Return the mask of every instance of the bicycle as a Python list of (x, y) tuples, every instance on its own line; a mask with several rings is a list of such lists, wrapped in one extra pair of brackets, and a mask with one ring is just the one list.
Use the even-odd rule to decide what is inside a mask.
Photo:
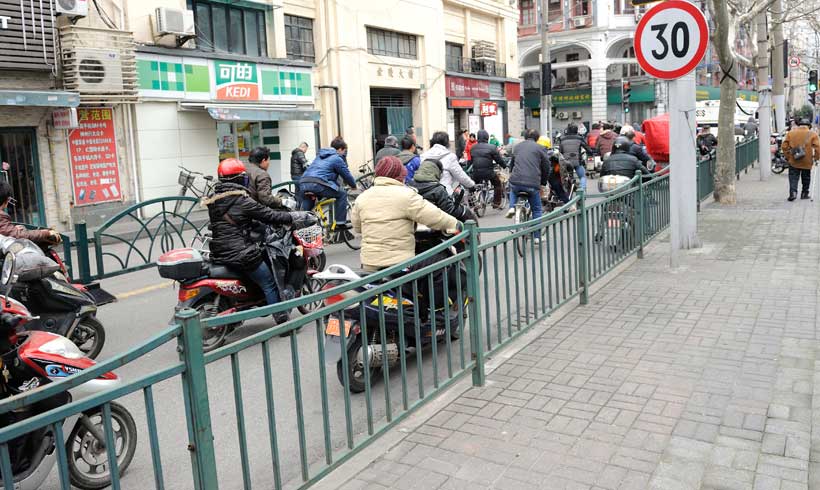
[(358, 190), (362, 192), (373, 186), (374, 182), (375, 175), (374, 170), (372, 166), (372, 160), (370, 160), (358, 168), (358, 171), (360, 175), (359, 177), (355, 179), (357, 191)]
[[(335, 198), (322, 198), (311, 192), (305, 192), (303, 196), (313, 202), (313, 206), (312, 210), (319, 220), (319, 224), (322, 226), (324, 238), (327, 243), (337, 243), (344, 242), (347, 246), (353, 250), (359, 250), (361, 247), (361, 238), (354, 235), (350, 230), (344, 229), (337, 229), (337, 224), (334, 211)], [(352, 212), (352, 203), (348, 200), (348, 213)]]
[[(206, 175), (200, 172), (192, 171), (179, 164), (180, 171), (178, 177), (178, 183), (181, 187), (179, 193), (180, 196), (185, 196), (190, 189), (192, 195), (200, 199), (213, 193), (214, 179), (213, 175)], [(205, 180), (205, 186), (201, 189), (197, 187), (195, 181), (199, 175)], [(174, 207), (174, 214), (178, 214), (180, 207), (184, 201), (177, 201)]]
[[(518, 225), (529, 221), (532, 217), (532, 211), (529, 202), (529, 193), (525, 192), (518, 192), (514, 210), (514, 224)], [(515, 240), (516, 252), (523, 258), (526, 248), (526, 242), (531, 238), (529, 233), (527, 233)]]
[[(483, 217), (486, 213), (487, 206), (494, 204), (494, 187), (490, 181), (485, 180), (477, 183), (468, 200), (468, 204), (478, 217)], [(507, 206), (507, 192), (502, 192), (502, 201), (496, 208), (504, 210)], [(502, 183), (502, 190), (506, 191), (507, 186)], [(496, 169), (496, 174), (500, 175), (500, 169)]]

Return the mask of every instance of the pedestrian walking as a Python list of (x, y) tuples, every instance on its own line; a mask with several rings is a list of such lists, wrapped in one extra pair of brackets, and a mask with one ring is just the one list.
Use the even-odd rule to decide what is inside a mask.
[(799, 121), (798, 126), (788, 132), (782, 144), (781, 148), (789, 163), (789, 194), (788, 201), (794, 201), (797, 197), (798, 182), (802, 183), (801, 199), (808, 199), (810, 186), (812, 163), (820, 159), (820, 139), (817, 134), (811, 130), (811, 122), (806, 117)]
[(474, 133), (470, 133), (466, 145), (464, 152), (464, 159), (468, 162), (470, 162), (472, 158), (471, 151), (472, 147), (477, 143), (476, 135)]

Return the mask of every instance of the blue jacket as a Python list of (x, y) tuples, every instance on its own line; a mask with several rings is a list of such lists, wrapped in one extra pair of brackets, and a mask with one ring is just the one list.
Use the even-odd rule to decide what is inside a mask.
[(322, 184), (337, 190), (339, 188), (337, 180), (340, 176), (350, 187), (355, 187), (356, 183), (354, 178), (350, 172), (344, 159), (338, 155), (335, 149), (331, 148), (324, 148), (319, 151), (317, 156), (311, 164), (305, 171), (300, 182), (303, 184), (313, 182)]

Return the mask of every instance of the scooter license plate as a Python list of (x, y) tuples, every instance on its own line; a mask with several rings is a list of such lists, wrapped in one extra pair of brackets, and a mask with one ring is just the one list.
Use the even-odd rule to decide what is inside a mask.
[[(340, 337), (340, 320), (337, 318), (330, 318), (328, 321), (325, 332), (326, 335)], [(353, 323), (349, 321), (345, 321), (345, 337), (348, 337), (349, 335), (352, 324)]]

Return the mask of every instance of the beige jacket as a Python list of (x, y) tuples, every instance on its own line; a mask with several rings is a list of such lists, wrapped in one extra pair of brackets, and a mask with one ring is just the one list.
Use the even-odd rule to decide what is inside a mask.
[(402, 183), (388, 177), (376, 177), (373, 186), (362, 193), (356, 200), (351, 212), (351, 219), (355, 232), (360, 233), (362, 237), (362, 245), (360, 254), (361, 264), (368, 268), (384, 268), (415, 257), (415, 239), (414, 234), (416, 223), (420, 223), (432, 229), (443, 231), (456, 229), (458, 221), (421, 197), (414, 188), (407, 187)]

